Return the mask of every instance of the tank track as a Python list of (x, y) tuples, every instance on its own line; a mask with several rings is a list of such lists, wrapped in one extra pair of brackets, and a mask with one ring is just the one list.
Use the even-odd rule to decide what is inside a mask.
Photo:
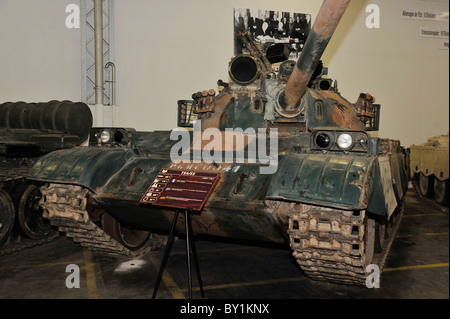
[(137, 250), (131, 250), (121, 244), (95, 224), (90, 218), (87, 208), (87, 197), (89, 190), (80, 186), (60, 184), (52, 184), (41, 187), (42, 199), (40, 204), (44, 210), (43, 217), (50, 220), (51, 225), (58, 227), (59, 231), (64, 232), (66, 235), (90, 250), (98, 252), (104, 255), (115, 257), (125, 257), (134, 258), (142, 256), (157, 248), (162, 247), (165, 243), (162, 238), (151, 238), (147, 245)]
[(60, 237), (57, 231), (53, 232), (46, 238), (38, 240), (25, 238), (20, 236), (15, 237), (15, 236), (10, 235), (4, 245), (0, 247), (0, 256), (11, 254), (22, 251), (26, 249), (29, 249), (33, 247), (43, 245), (51, 242), (57, 238)]
[(365, 228), (366, 215), (365, 211), (355, 212), (300, 204), (300, 211), (290, 211), (288, 233), (290, 237), (290, 245), (293, 250), (293, 255), (303, 271), (312, 279), (342, 284), (348, 284), (360, 286), (366, 286), (366, 268), (370, 263), (378, 266), (381, 272), (388, 252), (394, 238), (403, 213), (403, 206), (399, 210), (389, 231), (389, 238), (383, 242), (380, 253), (374, 254), (372, 260), (366, 260), (365, 243), (367, 236), (375, 236), (375, 233), (369, 234)]
[(438, 203), (431, 199), (423, 196), (422, 195), (419, 189), (419, 186), (416, 180), (415, 179), (411, 179), (411, 182), (416, 193), (419, 199), (427, 205), (438, 210), (443, 213), (448, 215), (449, 213), (449, 207), (446, 207), (438, 204)]

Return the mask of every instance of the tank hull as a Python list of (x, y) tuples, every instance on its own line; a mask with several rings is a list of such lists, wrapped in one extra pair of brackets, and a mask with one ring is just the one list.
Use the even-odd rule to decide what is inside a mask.
[[(236, 163), (217, 165), (203, 162), (174, 164), (169, 155), (157, 154), (141, 155), (136, 149), (84, 147), (57, 151), (43, 157), (33, 168), (28, 178), (42, 182), (79, 185), (92, 191), (92, 198), (105, 210), (124, 225), (159, 233), (167, 232), (170, 228), (174, 210), (154, 205), (138, 203), (161, 169), (179, 169), (189, 171), (200, 171), (219, 172), (221, 176), (200, 213), (193, 213), (193, 228), (195, 233), (212, 236), (280, 243), (287, 242), (287, 212), (275, 203), (300, 203), (352, 211), (370, 209), (373, 214), (390, 217), (397, 205), (397, 199), (403, 197), (405, 189), (395, 190), (392, 186), (391, 166), (398, 158), (392, 155), (368, 156), (359, 156), (328, 154), (292, 154), (280, 155), (278, 168), (275, 174), (258, 174), (262, 164)], [(180, 230), (184, 225), (180, 221)]]

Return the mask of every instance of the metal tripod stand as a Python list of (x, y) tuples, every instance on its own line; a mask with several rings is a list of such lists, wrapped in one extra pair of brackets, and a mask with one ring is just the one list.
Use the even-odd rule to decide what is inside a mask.
[[(194, 262), (197, 272), (198, 280), (200, 288), (202, 299), (204, 295), (203, 287), (200, 272), (198, 258), (196, 249), (194, 241), (192, 237), (193, 232), (191, 222), (190, 213), (187, 208), (180, 212), (185, 213), (185, 223), (186, 245), (187, 267), (188, 278), (189, 292), (189, 299), (192, 299), (192, 289), (191, 266), (191, 248), (192, 251)], [(154, 289), (152, 299), (155, 299), (162, 277), (172, 246), (175, 234), (176, 225), (180, 211), (178, 208), (175, 213), (170, 232), (169, 237), (165, 249), (159, 272), (156, 283)]]

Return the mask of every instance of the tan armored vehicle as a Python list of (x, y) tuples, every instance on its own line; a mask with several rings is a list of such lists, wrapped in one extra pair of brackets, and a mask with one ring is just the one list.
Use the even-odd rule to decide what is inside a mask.
[(428, 139), (426, 143), (410, 146), (410, 170), (411, 178), (415, 178), (418, 179), (418, 188), (421, 195), (428, 198), (433, 198), (439, 205), (448, 205), (449, 201), (449, 132), (445, 135), (435, 136)]

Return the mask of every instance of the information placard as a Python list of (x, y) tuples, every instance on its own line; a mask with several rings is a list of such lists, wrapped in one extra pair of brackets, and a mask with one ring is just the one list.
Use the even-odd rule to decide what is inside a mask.
[(142, 197), (139, 203), (156, 205), (184, 209), (199, 211), (201, 210), (214, 187), (220, 177), (220, 173), (216, 173), (196, 171), (184, 170), (161, 169)]

